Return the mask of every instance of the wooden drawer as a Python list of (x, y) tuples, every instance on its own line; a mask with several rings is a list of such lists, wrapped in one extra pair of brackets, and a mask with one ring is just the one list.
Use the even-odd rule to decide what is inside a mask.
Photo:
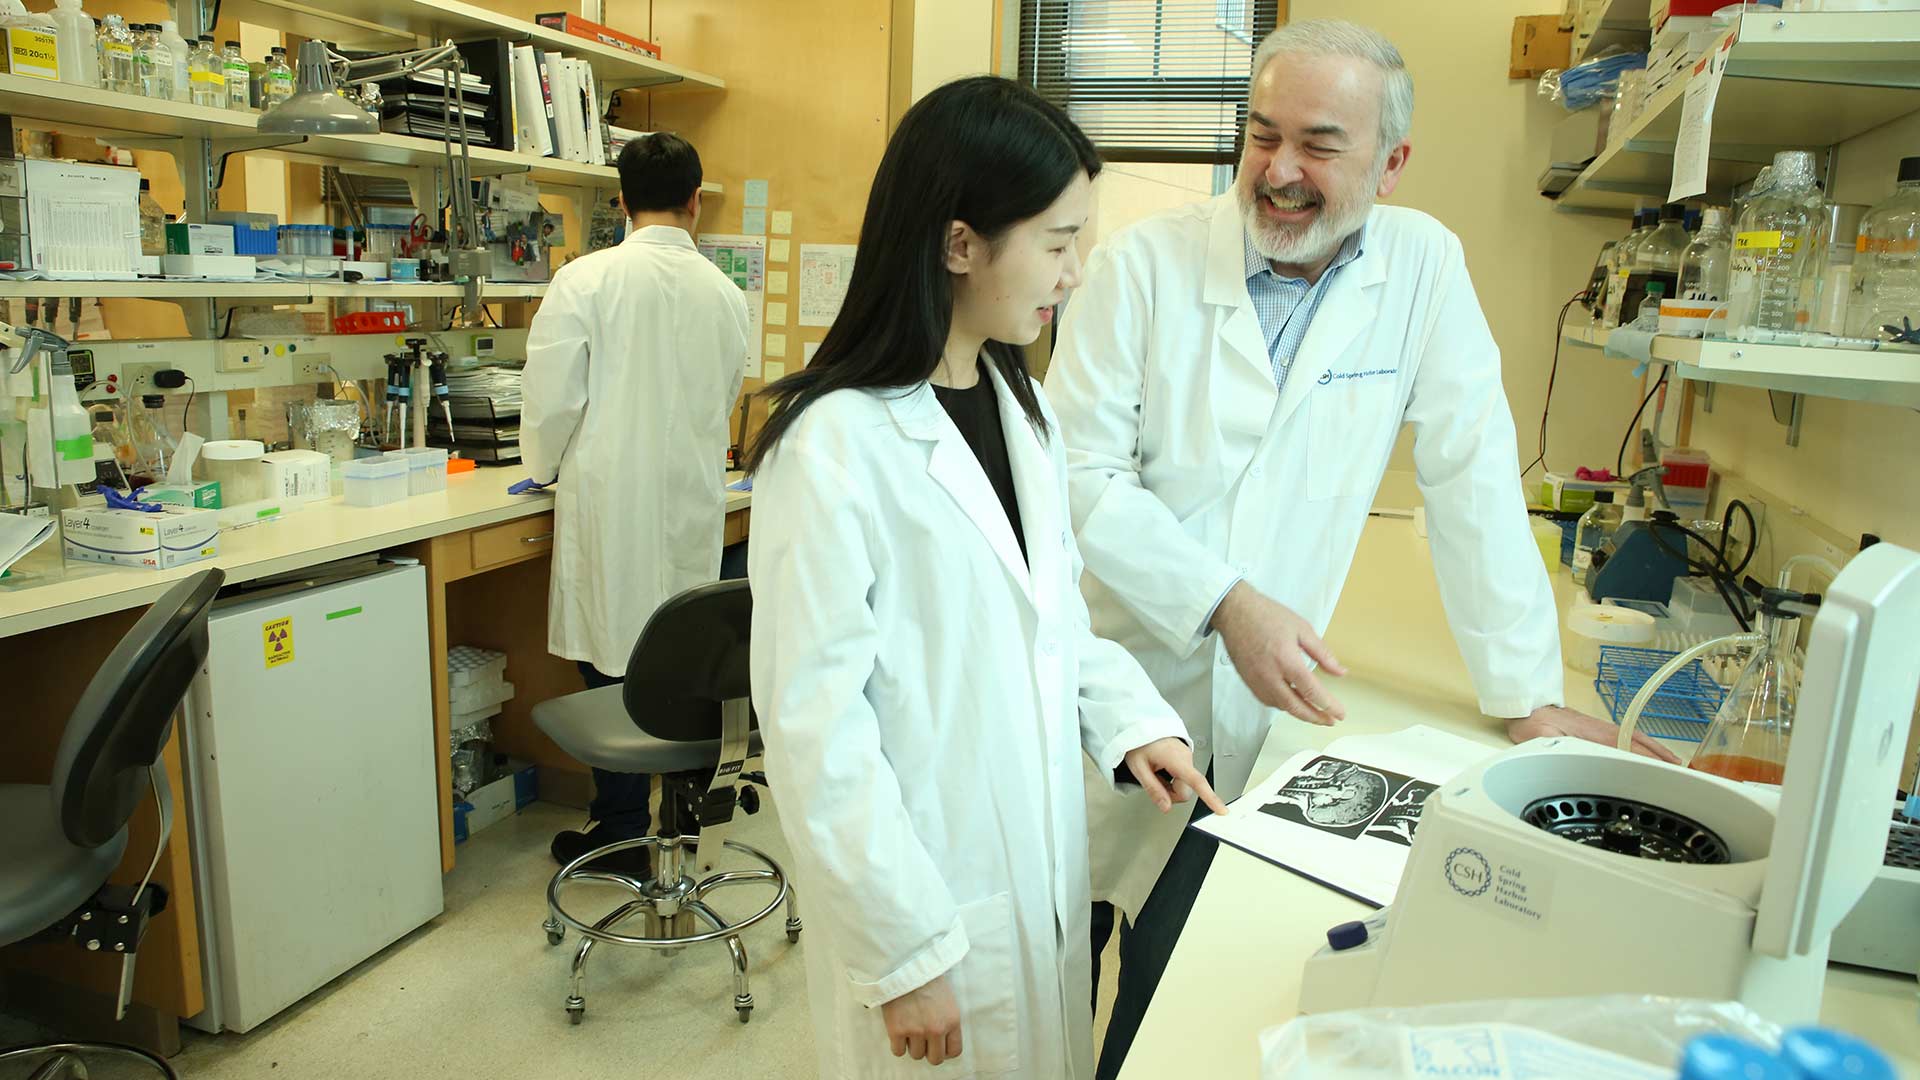
[(730, 546), (748, 537), (751, 508), (729, 512), (725, 517), (723, 536), (723, 545)]
[(551, 550), (554, 533), (554, 517), (550, 511), (538, 515), (470, 531), (472, 566), (475, 571), (516, 561)]

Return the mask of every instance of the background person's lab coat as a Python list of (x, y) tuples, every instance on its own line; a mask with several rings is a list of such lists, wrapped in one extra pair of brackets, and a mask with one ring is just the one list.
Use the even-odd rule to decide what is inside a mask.
[[(1087, 837), (1081, 763), (1089, 752), (1111, 774), (1129, 750), (1185, 730), (1124, 649), (1091, 635), (1066, 508), (1065, 458), (1056, 434), (1043, 444), (996, 373), (994, 377), (1031, 569), (978, 459), (925, 383), (906, 391), (840, 391), (809, 407), (755, 476), (755, 532), (749, 554), (754, 594), (752, 692), (808, 929), (804, 951), (821, 1076), (835, 1078), (1013, 1076), (1051, 1079), (1092, 1075)], [(963, 1055), (938, 1067), (892, 1056), (880, 1004), (948, 973), (962, 1014)]]
[(558, 479), (550, 591), (549, 651), (567, 659), (588, 661), (610, 677), (623, 675), (632, 649), (654, 608), (679, 591), (718, 579), (724, 526), (725, 462), (730, 416), (742, 382), (747, 346), (747, 315), (742, 291), (697, 251), (685, 230), (655, 224), (632, 232), (620, 245), (575, 259), (557, 272), (529, 332), (521, 424), (522, 457), (535, 481)]
[[(1365, 227), (1361, 255), (1333, 279), (1280, 392), (1245, 281), (1243, 223), (1230, 193), (1125, 229), (1093, 253), (1084, 282), (1067, 306), (1047, 385), (1068, 451), (1072, 515), (1087, 568), (1085, 586), (1096, 632), (1125, 644), (1178, 711), (1193, 736), (1196, 765), (1212, 759), (1213, 787), (1224, 800), (1241, 795), (1272, 723), (1302, 723), (1261, 704), (1238, 674), (1219, 635), (1202, 633), (1217, 600), (1240, 577), (1325, 632), (1403, 419), (1414, 426), (1417, 481), (1424, 497), (1439, 588), (1453, 633), (1487, 715), (1512, 718), (1565, 700), (1552, 591), (1526, 518), (1513, 423), (1502, 387), (1498, 352), (1471, 286), (1458, 239), (1435, 220), (1410, 208), (1375, 207)], [(1135, 918), (1170, 854), (1182, 824), (1092, 790), (1090, 794), (1094, 893)]]

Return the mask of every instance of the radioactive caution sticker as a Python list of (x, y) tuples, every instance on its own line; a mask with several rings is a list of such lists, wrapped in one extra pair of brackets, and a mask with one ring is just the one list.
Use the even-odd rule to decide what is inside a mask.
[(263, 624), (263, 646), (265, 667), (271, 669), (293, 661), (295, 656), (291, 617), (284, 617)]

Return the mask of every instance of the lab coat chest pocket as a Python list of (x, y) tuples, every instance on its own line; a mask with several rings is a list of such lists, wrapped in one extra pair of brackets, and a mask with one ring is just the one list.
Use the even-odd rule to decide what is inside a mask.
[(1397, 370), (1331, 370), (1317, 374), (1319, 381), (1306, 401), (1310, 436), (1308, 496), (1313, 500), (1365, 496), (1376, 486), (1399, 425), (1403, 408)]

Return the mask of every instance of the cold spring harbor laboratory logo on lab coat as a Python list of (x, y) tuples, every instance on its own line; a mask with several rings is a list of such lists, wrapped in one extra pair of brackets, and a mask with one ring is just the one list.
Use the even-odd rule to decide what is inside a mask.
[(1317, 380), (1318, 384), (1324, 386), (1339, 381), (1346, 381), (1363, 379), (1380, 376), (1397, 375), (1398, 367), (1387, 369), (1368, 369), (1336, 372), (1328, 368)]

